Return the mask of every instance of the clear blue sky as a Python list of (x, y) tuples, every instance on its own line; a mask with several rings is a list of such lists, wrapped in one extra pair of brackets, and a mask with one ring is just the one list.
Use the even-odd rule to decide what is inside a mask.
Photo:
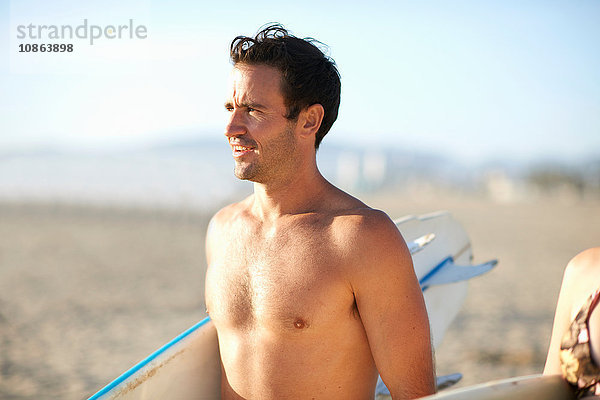
[[(469, 161), (509, 156), (521, 159), (544, 158), (575, 159), (600, 153), (600, 0), (532, 1), (327, 1), (269, 2), (137, 1), (55, 1), (15, 0), (0, 7), (3, 34), (0, 39), (2, 62), (0, 72), (0, 150), (21, 149), (48, 145), (78, 147), (100, 146), (111, 148), (196, 135), (221, 136), (225, 118), (223, 104), (230, 67), (226, 51), (232, 38), (240, 34), (253, 35), (262, 23), (279, 21), (298, 36), (313, 36), (328, 45), (342, 75), (342, 103), (339, 118), (325, 142), (385, 146), (447, 153)], [(30, 23), (41, 25), (64, 24), (79, 25), (84, 21), (101, 26), (125, 24), (131, 19), (147, 27), (147, 39), (99, 40), (94, 46), (81, 39), (65, 40), (76, 47), (71, 54), (17, 54), (19, 44), (43, 41), (17, 39), (16, 25)]]

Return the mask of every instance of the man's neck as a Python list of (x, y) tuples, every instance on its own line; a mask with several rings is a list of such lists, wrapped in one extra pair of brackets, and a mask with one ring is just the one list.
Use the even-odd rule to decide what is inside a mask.
[(321, 174), (315, 164), (314, 168), (305, 169), (302, 173), (295, 174), (287, 179), (268, 183), (254, 183), (254, 201), (252, 207), (253, 212), (264, 220), (274, 220), (283, 215), (297, 214), (314, 211), (325, 194), (332, 186)]

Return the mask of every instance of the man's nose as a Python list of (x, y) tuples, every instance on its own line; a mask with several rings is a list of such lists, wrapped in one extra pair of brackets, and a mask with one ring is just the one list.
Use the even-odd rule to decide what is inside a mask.
[(241, 112), (237, 110), (233, 110), (230, 114), (229, 120), (224, 133), (227, 138), (230, 138), (240, 136), (246, 133), (246, 128), (241, 118)]

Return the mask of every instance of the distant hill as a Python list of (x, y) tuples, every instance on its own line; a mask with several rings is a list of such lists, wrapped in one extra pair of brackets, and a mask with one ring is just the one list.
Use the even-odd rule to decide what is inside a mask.
[[(216, 138), (182, 139), (116, 150), (70, 149), (50, 147), (0, 153), (0, 199), (131, 205), (137, 206), (209, 208), (251, 192), (251, 183), (238, 181), (233, 175), (233, 162), (227, 142)], [(323, 174), (335, 184), (352, 193), (385, 191), (456, 190), (469, 194), (486, 195), (505, 201), (538, 195), (568, 194), (577, 197), (600, 197), (600, 158), (568, 164), (544, 161), (524, 163), (507, 160), (495, 160), (476, 165), (470, 165), (445, 155), (421, 152), (412, 152), (396, 148), (377, 146), (340, 145), (335, 143), (324, 143), (318, 152), (318, 163)]]

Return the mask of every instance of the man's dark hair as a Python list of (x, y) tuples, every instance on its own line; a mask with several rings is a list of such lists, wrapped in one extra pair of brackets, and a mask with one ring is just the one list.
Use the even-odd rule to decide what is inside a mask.
[(318, 148), (323, 138), (330, 129), (337, 117), (340, 101), (341, 86), (339, 73), (333, 60), (324, 54), (314, 43), (322, 44), (311, 38), (298, 38), (292, 35), (283, 27), (279, 24), (271, 24), (260, 30), (254, 38), (243, 36), (236, 37), (231, 43), (230, 56), (234, 65), (239, 63), (251, 65), (264, 64), (278, 69), (282, 75), (281, 87), (287, 110), (286, 118), (292, 120), (297, 118), (301, 110), (314, 104), (321, 104), (324, 109), (324, 117), (315, 139), (315, 148)]

